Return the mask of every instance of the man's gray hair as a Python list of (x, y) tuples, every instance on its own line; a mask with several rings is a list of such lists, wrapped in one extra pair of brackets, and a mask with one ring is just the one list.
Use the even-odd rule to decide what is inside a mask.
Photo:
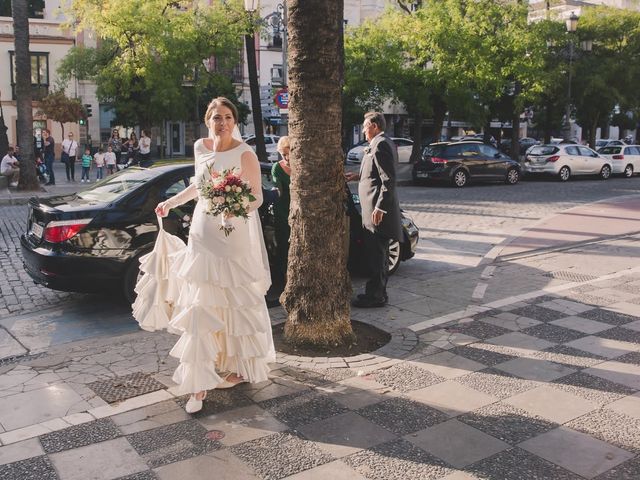
[(386, 129), (386, 122), (384, 116), (381, 112), (373, 112), (369, 112), (365, 113), (364, 117), (365, 121), (367, 120), (371, 123), (376, 124), (383, 133)]

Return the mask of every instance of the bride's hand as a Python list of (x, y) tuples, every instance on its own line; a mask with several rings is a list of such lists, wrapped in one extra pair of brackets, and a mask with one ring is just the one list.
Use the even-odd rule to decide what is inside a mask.
[(167, 216), (169, 211), (169, 209), (165, 202), (161, 202), (156, 206), (155, 211), (155, 213), (159, 216), (163, 218)]

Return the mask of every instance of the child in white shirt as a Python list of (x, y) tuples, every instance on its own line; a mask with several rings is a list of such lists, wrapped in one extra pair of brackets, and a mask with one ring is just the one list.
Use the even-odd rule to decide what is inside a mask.
[(106, 163), (106, 166), (108, 174), (112, 174), (115, 173), (116, 169), (116, 156), (114, 152), (112, 151), (112, 147), (108, 145), (107, 150), (107, 151), (104, 155), (104, 159)]
[(94, 161), (97, 171), (97, 176), (96, 181), (101, 180), (103, 177), (103, 171), (105, 163), (105, 155), (102, 148), (100, 148), (98, 152), (94, 155)]

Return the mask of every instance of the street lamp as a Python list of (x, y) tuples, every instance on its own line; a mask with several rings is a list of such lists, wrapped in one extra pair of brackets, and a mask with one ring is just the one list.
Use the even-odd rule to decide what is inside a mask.
[(563, 138), (569, 142), (571, 135), (571, 98), (572, 70), (572, 65), (574, 53), (574, 45), (572, 36), (570, 35), (576, 32), (579, 18), (573, 11), (566, 21), (566, 28), (569, 35), (568, 48), (569, 46), (568, 57), (569, 61), (568, 78), (568, 91), (565, 118), (564, 133)]
[(566, 21), (566, 28), (569, 33), (573, 33), (577, 30), (577, 26), (579, 18), (575, 13), (576, 12), (571, 12), (570, 16), (569, 17)]
[(255, 45), (256, 41), (256, 26), (259, 22), (259, 0), (244, 0), (245, 11), (247, 11), (251, 25), (251, 31), (245, 35), (245, 46), (246, 50), (252, 111), (255, 134), (256, 153), (260, 162), (268, 162), (264, 138), (263, 122), (258, 77)]
[(276, 5), (276, 10), (265, 17), (264, 20), (272, 29), (274, 37), (276, 33), (282, 35), (282, 83), (283, 87), (287, 87), (287, 12), (286, 5), (284, 2)]

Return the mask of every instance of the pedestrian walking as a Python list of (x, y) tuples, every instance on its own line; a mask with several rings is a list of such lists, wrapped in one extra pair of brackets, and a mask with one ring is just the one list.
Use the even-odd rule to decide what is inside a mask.
[[(167, 326), (182, 331), (182, 336), (169, 354), (180, 359), (180, 364), (173, 377), (181, 394), (191, 394), (185, 407), (187, 412), (193, 413), (201, 410), (207, 389), (229, 388), (243, 382), (257, 383), (266, 381), (275, 355), (269, 316), (264, 296), (270, 284), (269, 266), (258, 211), (262, 202), (260, 165), (251, 147), (242, 141), (237, 127), (238, 113), (234, 103), (220, 96), (209, 103), (204, 122), (209, 127), (210, 137), (198, 139), (194, 145), (196, 181), (180, 193), (157, 205), (156, 214), (165, 218), (171, 209), (201, 196), (195, 207), (187, 247), (172, 255), (174, 264), (168, 274), (175, 285), (173, 318)], [(209, 203), (202, 191), (214, 172), (218, 172), (233, 170), (252, 187), (253, 201), (247, 201), (248, 218), (241, 218), (229, 213), (222, 218), (208, 214)], [(145, 325), (142, 304), (134, 305), (134, 313), (141, 325)], [(146, 288), (136, 302), (153, 301), (155, 294)], [(231, 234), (221, 228), (221, 220), (234, 228)]]
[(48, 129), (42, 130), (43, 144), (44, 161), (49, 177), (49, 181), (45, 185), (55, 185), (55, 178), (53, 166), (55, 159), (55, 143), (53, 137)]
[(102, 148), (99, 148), (98, 152), (94, 156), (94, 163), (96, 167), (96, 181), (103, 179), (103, 174), (105, 163), (105, 155)]
[(9, 180), (9, 184), (12, 188), (18, 186), (20, 170), (19, 166), (19, 162), (15, 155), (15, 150), (13, 147), (9, 147), (7, 154), (3, 158), (0, 164), (0, 174), (8, 178)]
[(369, 264), (369, 279), (366, 284), (364, 293), (357, 296), (352, 302), (355, 307), (366, 308), (385, 306), (388, 301), (386, 288), (388, 277), (388, 249), (390, 240), (402, 240), (401, 216), (396, 189), (396, 177), (395, 166), (397, 162), (396, 149), (391, 139), (385, 135), (386, 122), (381, 112), (369, 112), (364, 115), (363, 130), (370, 147), (366, 148), (361, 164), (359, 173), (350, 172), (345, 175), (347, 181), (359, 180), (358, 190), (361, 206), (365, 249)]
[(90, 182), (90, 170), (92, 159), (89, 148), (86, 148), (81, 160), (82, 164), (82, 175), (81, 182)]
[(284, 285), (286, 278), (290, 232), (290, 227), (288, 221), (290, 206), (290, 185), (291, 167), (289, 161), (290, 145), (288, 136), (283, 136), (278, 140), (277, 149), (282, 157), (282, 160), (274, 164), (271, 171), (272, 177), (279, 194), (273, 208), (276, 243), (276, 263), (277, 273)]
[(76, 157), (78, 146), (77, 142), (74, 139), (74, 134), (70, 132), (67, 139), (64, 140), (62, 144), (62, 153), (63, 163), (65, 163), (65, 166), (67, 181), (75, 181), (75, 169)]
[(127, 167), (132, 165), (136, 165), (138, 162), (138, 158), (139, 146), (136, 134), (132, 132), (129, 139), (125, 144), (124, 147), (126, 151), (126, 163)]
[(139, 148), (140, 166), (145, 167), (149, 167), (152, 163), (150, 159), (151, 140), (148, 135), (146, 130), (141, 130), (141, 137), (139, 143)]
[(118, 130), (114, 129), (110, 138), (108, 144), (112, 149), (112, 151), (115, 155), (117, 164), (122, 164), (126, 163), (126, 159), (122, 153), (123, 143)]
[(105, 160), (107, 172), (110, 175), (116, 172), (116, 154), (114, 153), (111, 145), (110, 144), (107, 148), (107, 152), (105, 154)]

